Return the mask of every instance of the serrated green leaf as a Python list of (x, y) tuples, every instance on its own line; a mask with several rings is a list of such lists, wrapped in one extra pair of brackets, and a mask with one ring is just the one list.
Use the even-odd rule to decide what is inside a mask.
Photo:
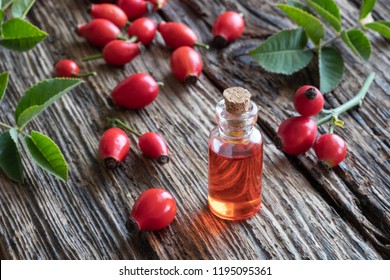
[(341, 21), (340, 12), (338, 7), (336, 3), (332, 0), (307, 0), (307, 1), (312, 8), (316, 11), (338, 32), (341, 30)]
[(348, 31), (344, 31), (340, 34), (343, 40), (356, 55), (361, 59), (365, 61), (369, 59), (371, 52), (371, 44), (367, 36), (360, 30), (356, 29), (352, 29)]
[(52, 174), (63, 181), (67, 181), (68, 177), (68, 167), (66, 162), (58, 146), (47, 136), (33, 130), (30, 137), (25, 137), (25, 143), (28, 151), (35, 163), (48, 172)]
[(320, 91), (324, 93), (328, 92), (334, 89), (338, 85), (341, 80), (343, 75), (344, 67), (343, 59), (341, 55), (337, 49), (330, 47), (324, 47), (319, 50), (319, 64), (320, 86)]
[(305, 11), (310, 14), (315, 15), (313, 12), (314, 11), (311, 11), (309, 7), (302, 3), (301, 2), (289, 0), (288, 3), (288, 5), (298, 8)]
[(298, 71), (308, 65), (314, 54), (308, 50), (304, 50), (308, 39), (306, 34), (303, 29), (299, 28), (300, 29), (289, 30), (285, 30), (275, 34), (270, 37), (259, 46), (249, 52), (253, 59), (258, 63), (266, 70), (270, 72), (284, 74), (288, 75)]
[(373, 9), (375, 5), (376, 1), (377, 0), (363, 0), (361, 6), (360, 11), (360, 15), (359, 19), (364, 19)]
[(48, 34), (30, 23), (22, 19), (18, 18), (14, 18), (7, 21), (2, 25), (2, 37), (0, 41), (0, 45), (12, 50), (17, 51), (27, 51), (31, 49), (44, 39), (46, 38)]
[(18, 132), (13, 128), (0, 134), (0, 167), (9, 178), (17, 182), (22, 183), (24, 178), (22, 164), (18, 147)]
[(4, 95), (5, 91), (7, 87), (8, 81), (8, 72), (4, 72), (0, 74), (0, 103)]
[(15, 110), (15, 116), (16, 122), (19, 128), (23, 127), (35, 117), (65, 94), (84, 81), (79, 79), (67, 78), (54, 78), (39, 82), (28, 89), (20, 100)]
[(317, 46), (325, 34), (325, 30), (323, 25), (320, 20), (308, 13), (298, 8), (294, 7), (284, 4), (278, 4), (277, 6), (292, 20), (298, 25), (302, 27), (306, 32), (308, 36), (313, 42)]
[(387, 39), (390, 39), (390, 22), (386, 21), (374, 21), (376, 22), (369, 23), (365, 25), (365, 27), (372, 30), (377, 32)]
[(12, 16), (16, 18), (24, 18), (35, 2), (35, 0), (14, 0), (14, 2), (12, 6)]

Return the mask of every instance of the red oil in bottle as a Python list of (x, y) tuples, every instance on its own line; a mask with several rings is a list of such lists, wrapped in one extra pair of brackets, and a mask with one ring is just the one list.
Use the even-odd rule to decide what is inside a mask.
[(231, 220), (239, 220), (249, 218), (259, 211), (261, 201), (262, 179), (263, 149), (263, 143), (259, 132), (257, 137), (260, 137), (261, 141), (252, 142), (241, 144), (225, 142), (222, 143), (219, 139), (211, 139), (209, 146), (209, 187), (208, 201), (211, 211), (220, 218)]

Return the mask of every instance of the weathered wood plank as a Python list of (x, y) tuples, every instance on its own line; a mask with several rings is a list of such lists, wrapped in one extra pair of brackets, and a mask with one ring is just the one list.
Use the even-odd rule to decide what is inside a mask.
[[(359, 113), (346, 114), (345, 121), (352, 125), (341, 133), (348, 141), (351, 152), (346, 162), (328, 175), (316, 168), (313, 154), (297, 158), (287, 157), (273, 146), (272, 137), (281, 120), (292, 113), (291, 94), (297, 85), (315, 80), (307, 70), (290, 77), (267, 74), (248, 60), (244, 52), (274, 31), (291, 24), (267, 1), (218, 1), (170, 1), (161, 14), (151, 16), (157, 20), (181, 20), (193, 27), (205, 42), (210, 40), (209, 30), (213, 19), (225, 7), (240, 9), (246, 15), (248, 26), (243, 40), (222, 51), (200, 51), (206, 62), (204, 74), (195, 86), (185, 86), (177, 82), (170, 73), (168, 60), (170, 52), (164, 48), (161, 37), (140, 57), (124, 68), (112, 68), (99, 61), (82, 66), (99, 71), (99, 77), (92, 79), (55, 104), (27, 128), (41, 131), (51, 136), (62, 148), (72, 170), (68, 184), (62, 184), (25, 160), (27, 182), (22, 186), (15, 185), (1, 174), (0, 189), (0, 257), (18, 259), (288, 259), (379, 259), (387, 256), (389, 179), (384, 175), (372, 176), (378, 172), (388, 172), (388, 165), (375, 157), (375, 149), (381, 146), (383, 155), (388, 156), (388, 144), (366, 127), (375, 126), (385, 140), (389, 138), (386, 123), (387, 109), (378, 110), (380, 104), (388, 105), (385, 100), (389, 79), (385, 70), (388, 65), (389, 52), (376, 53), (373, 57), (375, 64), (365, 66), (359, 71), (375, 69), (379, 76)], [(243, 85), (253, 91), (261, 108), (259, 124), (265, 137), (263, 203), (261, 212), (252, 219), (237, 223), (225, 222), (214, 217), (207, 208), (207, 136), (214, 123), (213, 110), (223, 88), (234, 85)], [(1, 121), (12, 122), (12, 112), (22, 91), (35, 82), (51, 75), (53, 62), (63, 57), (78, 58), (98, 51), (73, 34), (73, 26), (89, 19), (84, 9), (89, 1), (70, 1), (37, 3), (29, 15), (30, 20), (49, 32), (51, 37), (28, 54), (17, 54), (0, 50), (0, 70), (10, 69), (11, 83), (2, 107)], [(133, 142), (132, 152), (123, 168), (112, 172), (104, 169), (95, 156), (98, 142), (105, 127), (105, 116), (118, 116), (142, 132), (153, 130), (163, 134), (170, 146), (172, 160), (167, 166), (159, 166), (141, 155)], [(161, 187), (171, 191), (178, 201), (178, 216), (169, 228), (153, 233), (145, 233), (136, 238), (128, 238), (124, 225), (129, 208), (140, 193), (150, 187)], [(140, 71), (148, 72), (166, 84), (156, 101), (145, 110), (130, 112), (111, 108), (106, 99), (111, 89), (126, 76)], [(358, 89), (364, 75), (355, 68), (349, 67), (343, 84), (326, 103), (334, 105), (343, 102)], [(369, 182), (361, 188), (362, 180)], [(373, 166), (365, 163), (378, 162)], [(354, 12), (355, 7), (347, 6)]]

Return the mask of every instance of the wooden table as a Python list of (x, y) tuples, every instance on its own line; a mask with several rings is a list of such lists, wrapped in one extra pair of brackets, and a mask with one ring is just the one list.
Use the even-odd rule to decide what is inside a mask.
[[(277, 1), (209, 1), (171, 0), (162, 11), (150, 16), (157, 21), (179, 21), (190, 25), (205, 43), (211, 40), (210, 29), (213, 21), (221, 11), (228, 9), (241, 11), (245, 16), (247, 25), (243, 38), (222, 50), (198, 50), (204, 59), (204, 71), (199, 82), (192, 86), (182, 85), (170, 74), (169, 61), (170, 51), (165, 48), (160, 35), (144, 53), (124, 68), (111, 67), (100, 61), (82, 64), (83, 69), (95, 70), (100, 73), (63, 98), (27, 127), (50, 135), (61, 148), (69, 164), (70, 178), (67, 183), (62, 183), (29, 162), (27, 155), (22, 152), (27, 181), (22, 185), (15, 184), (0, 173), (0, 258), (5, 259), (385, 259), (390, 258), (390, 195), (389, 172), (390, 61), (389, 42), (373, 32), (369, 35), (373, 43), (373, 53), (368, 64), (359, 62), (339, 40), (335, 43), (342, 51), (346, 59), (344, 77), (337, 89), (326, 95), (326, 107), (335, 107), (353, 97), (371, 70), (377, 74), (362, 107), (342, 115), (347, 127), (336, 130), (348, 143), (348, 156), (340, 166), (327, 173), (317, 166), (313, 151), (298, 157), (288, 156), (276, 149), (272, 139), (281, 121), (294, 114), (292, 95), (301, 84), (316, 83), (315, 75), (306, 69), (291, 76), (268, 74), (244, 54), (274, 32), (294, 26), (274, 5)], [(214, 107), (224, 89), (231, 86), (242, 86), (250, 90), (260, 108), (258, 124), (265, 138), (262, 210), (252, 218), (241, 222), (223, 221), (212, 215), (207, 206), (207, 140), (209, 132), (215, 124)], [(89, 20), (87, 9), (89, 1), (70, 0), (66, 1), (37, 1), (27, 19), (49, 33), (50, 37), (32, 51), (20, 54), (0, 49), (0, 71), (9, 70), (11, 78), (7, 95), (1, 106), (0, 121), (12, 123), (14, 108), (23, 91), (35, 82), (52, 76), (53, 63), (62, 58), (80, 59), (98, 51), (73, 33), (75, 25)], [(153, 131), (161, 133), (168, 141), (172, 158), (169, 164), (161, 166), (141, 155), (133, 139), (132, 150), (122, 168), (114, 171), (106, 170), (95, 157), (99, 140), (106, 127), (107, 116), (116, 116), (142, 132)], [(167, 228), (157, 232), (146, 232), (134, 238), (128, 236), (125, 225), (130, 208), (141, 192), (153, 187), (165, 188), (175, 196), (178, 206), (177, 219)], [(156, 101), (144, 110), (134, 111), (116, 110), (106, 99), (117, 83), (127, 76), (137, 72), (147, 72), (165, 84)], [(359, 1), (338, 1), (342, 6), (343, 25), (352, 26), (358, 14)], [(373, 14), (375, 19), (383, 19), (390, 14), (390, 7), (386, 0), (379, 0)]]

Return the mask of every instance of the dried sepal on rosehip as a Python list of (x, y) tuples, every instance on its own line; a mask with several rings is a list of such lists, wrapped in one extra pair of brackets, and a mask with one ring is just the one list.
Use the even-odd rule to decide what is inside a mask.
[(174, 219), (176, 215), (176, 202), (173, 196), (168, 192), (159, 188), (153, 188), (144, 192), (138, 197), (133, 206), (128, 219), (126, 223), (126, 227), (129, 233), (134, 235), (143, 230), (159, 230), (168, 226)]
[(308, 117), (316, 115), (322, 111), (324, 104), (324, 98), (322, 94), (315, 86), (306, 85), (299, 88), (296, 92), (294, 96), (294, 106), (296, 110), (300, 115)]
[(99, 145), (99, 157), (105, 164), (106, 168), (110, 169), (114, 169), (122, 162), (123, 162), (128, 154), (130, 147), (130, 141), (127, 135), (124, 131), (119, 128), (110, 128), (105, 132), (100, 140)]
[(245, 25), (244, 20), (242, 14), (232, 11), (227, 11), (227, 12), (220, 14), (213, 24), (212, 33), (213, 37), (213, 45), (217, 47), (217, 48), (221, 48), (225, 47), (228, 43), (233, 41), (239, 38), (242, 34), (244, 30)]
[(338, 165), (345, 159), (347, 151), (347, 146), (345, 142), (341, 137), (337, 135), (332, 133), (327, 133), (329, 134), (324, 134), (319, 137), (316, 141), (314, 145), (314, 149), (318, 159), (324, 164), (330, 168), (336, 167)]

